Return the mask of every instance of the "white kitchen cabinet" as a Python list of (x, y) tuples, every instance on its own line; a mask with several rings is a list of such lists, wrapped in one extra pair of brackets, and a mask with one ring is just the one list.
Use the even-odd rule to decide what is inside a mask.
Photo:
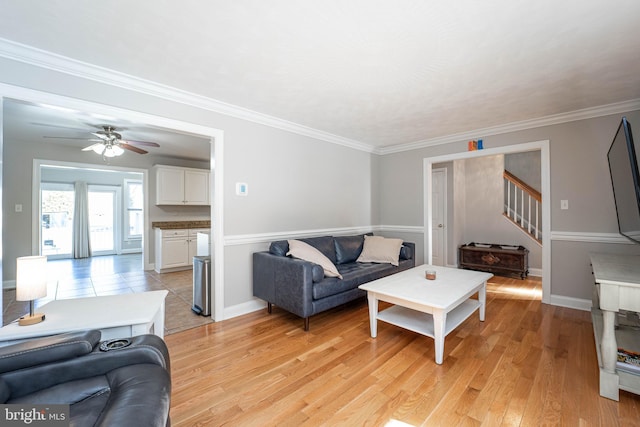
[(155, 271), (159, 273), (189, 269), (193, 267), (193, 258), (196, 254), (197, 250), (197, 232), (209, 232), (211, 229), (162, 229), (156, 228), (155, 235)]
[(197, 169), (159, 165), (154, 166), (156, 176), (156, 205), (210, 205), (210, 171), (202, 169)]

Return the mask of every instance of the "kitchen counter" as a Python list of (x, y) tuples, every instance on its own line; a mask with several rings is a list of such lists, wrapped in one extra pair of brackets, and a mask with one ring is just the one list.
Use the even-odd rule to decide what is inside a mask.
[(182, 229), (205, 228), (211, 228), (211, 220), (193, 220), (191, 221), (170, 221), (152, 222), (152, 228), (165, 229)]

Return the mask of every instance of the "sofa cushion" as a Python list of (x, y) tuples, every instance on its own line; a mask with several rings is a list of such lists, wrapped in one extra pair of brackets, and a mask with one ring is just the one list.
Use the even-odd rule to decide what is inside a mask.
[(386, 238), (379, 236), (365, 236), (365, 238), (362, 252), (356, 261), (359, 262), (389, 263), (395, 266), (399, 266), (399, 256), (403, 241), (400, 239)]
[(362, 284), (388, 275), (399, 271), (398, 268), (386, 263), (361, 263), (353, 262), (339, 265), (338, 268), (343, 278), (341, 281), (335, 278), (326, 278), (322, 281), (313, 285), (313, 299), (317, 300), (348, 291), (356, 288)]
[(354, 236), (338, 236), (334, 238), (336, 255), (336, 265), (354, 262), (356, 261), (362, 251), (364, 242), (364, 235), (356, 235)]
[(334, 238), (333, 236), (322, 236), (318, 237), (299, 239), (299, 240), (304, 242), (319, 250), (323, 254), (334, 264), (337, 262), (335, 249)]
[(289, 250), (286, 256), (290, 256), (308, 261), (319, 265), (323, 268), (325, 276), (342, 278), (333, 262), (317, 249), (303, 241), (297, 240), (288, 240)]

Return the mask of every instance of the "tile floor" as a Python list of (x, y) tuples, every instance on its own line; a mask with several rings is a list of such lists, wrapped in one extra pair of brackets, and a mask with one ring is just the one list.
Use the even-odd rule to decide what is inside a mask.
[[(165, 335), (170, 334), (212, 322), (211, 318), (197, 315), (191, 310), (192, 302), (192, 270), (161, 274), (151, 271), (142, 271), (140, 253), (115, 256), (103, 256), (77, 260), (50, 260), (47, 265), (49, 281), (47, 296), (36, 301), (36, 308), (52, 300), (130, 293), (164, 289), (169, 292), (165, 301)], [(12, 322), (29, 311), (29, 303), (15, 301), (15, 290), (3, 290), (3, 325)]]

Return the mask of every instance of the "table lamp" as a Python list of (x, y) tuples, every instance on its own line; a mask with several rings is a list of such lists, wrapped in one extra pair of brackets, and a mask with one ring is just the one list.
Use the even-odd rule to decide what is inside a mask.
[(17, 258), (16, 279), (16, 301), (30, 301), (30, 312), (29, 316), (24, 316), (19, 319), (18, 324), (24, 326), (35, 324), (41, 322), (45, 319), (45, 315), (41, 313), (34, 313), (34, 300), (47, 296), (47, 283), (46, 278), (47, 256), (26, 256)]

